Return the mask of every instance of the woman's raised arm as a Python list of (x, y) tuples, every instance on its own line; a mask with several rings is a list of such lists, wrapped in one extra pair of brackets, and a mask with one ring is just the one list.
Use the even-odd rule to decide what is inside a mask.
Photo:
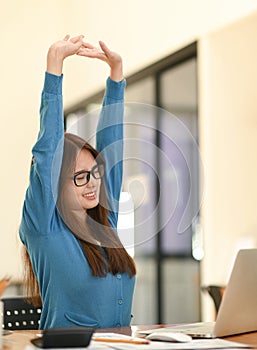
[(110, 75), (106, 83), (106, 88), (99, 120), (97, 128), (96, 143), (96, 148), (104, 157), (106, 164), (106, 171), (105, 180), (109, 211), (109, 220), (112, 227), (116, 227), (117, 225), (119, 205), (119, 200), (122, 182), (123, 166), (123, 125), (124, 103), (124, 93), (126, 85), (126, 82), (123, 75), (123, 67), (121, 55), (109, 49), (105, 43), (101, 41), (99, 43), (100, 47), (98, 48), (88, 43), (83, 42), (82, 46), (78, 52), (78, 55), (98, 59), (107, 63), (110, 68)]

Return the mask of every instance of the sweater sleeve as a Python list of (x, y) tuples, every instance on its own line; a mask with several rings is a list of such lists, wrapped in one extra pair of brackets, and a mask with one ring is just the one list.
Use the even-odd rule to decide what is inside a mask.
[(43, 90), (41, 95), (40, 116), (40, 129), (38, 135), (37, 141), (32, 150), (33, 158), (30, 173), (30, 180), (25, 199), (23, 209), (21, 227), (21, 240), (24, 232), (32, 231), (25, 228), (34, 228), (33, 231), (48, 233), (51, 229), (52, 218), (56, 209), (56, 199), (58, 186), (58, 182), (61, 165), (63, 146), (64, 127), (63, 116), (62, 87), (62, 83), (63, 77), (54, 75), (46, 72)]
[(108, 203), (109, 211), (109, 221), (112, 227), (116, 228), (118, 218), (119, 200), (122, 182), (123, 162), (123, 126), (124, 104), (124, 93), (126, 85), (126, 81), (116, 82), (108, 78), (106, 84), (106, 89), (103, 101), (103, 104), (97, 128), (96, 145), (97, 150), (101, 153), (104, 158), (106, 163), (105, 182)]

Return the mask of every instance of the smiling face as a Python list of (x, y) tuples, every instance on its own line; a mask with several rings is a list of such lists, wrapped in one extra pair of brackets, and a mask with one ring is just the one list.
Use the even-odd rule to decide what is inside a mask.
[[(74, 184), (76, 194), (79, 202), (82, 208), (86, 210), (91, 209), (95, 207), (99, 204), (99, 197), (100, 193), (101, 179), (95, 179), (90, 173), (89, 181), (84, 185), (79, 187)], [(81, 171), (91, 171), (97, 164), (96, 160), (90, 152), (84, 149), (82, 149), (79, 153), (77, 157), (74, 174), (81, 173)], [(86, 178), (89, 174), (80, 174)]]

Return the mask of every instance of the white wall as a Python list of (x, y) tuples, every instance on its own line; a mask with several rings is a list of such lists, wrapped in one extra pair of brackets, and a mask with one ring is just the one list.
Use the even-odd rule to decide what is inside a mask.
[[(1, 68), (0, 90), (1, 94), (1, 129), (0, 148), (2, 165), (1, 176), (1, 196), (0, 271), (0, 276), (7, 273), (16, 276), (20, 273), (19, 246), (17, 235), (22, 204), (28, 178), (31, 148), (35, 140), (38, 126), (38, 112), (40, 95), (43, 79), (46, 51), (50, 43), (62, 37), (67, 33), (74, 35), (82, 32), (89, 41), (95, 43), (101, 38), (123, 55), (125, 72), (129, 74), (203, 36), (210, 31), (233, 21), (257, 9), (257, 0), (239, 0), (161, 0), (157, 1), (135, 0), (126, 1), (120, 0), (70, 0), (47, 0), (41, 1), (33, 0), (3, 0), (1, 4), (0, 22)], [(76, 57), (68, 60), (65, 66), (64, 93), (65, 107), (92, 93), (102, 87), (108, 71), (104, 64)], [(217, 213), (213, 212), (212, 202), (208, 201), (206, 205), (206, 211), (210, 211), (209, 224), (214, 220)]]
[[(207, 35), (200, 40), (199, 51), (200, 129), (200, 144), (205, 174), (203, 179), (205, 183), (202, 213), (205, 244), (205, 257), (202, 264), (202, 284), (226, 284), (238, 249), (257, 246), (257, 219), (256, 210), (257, 186), (256, 182), (257, 176), (256, 151), (257, 147), (257, 91), (256, 87), (257, 75), (257, 46), (256, 42), (257, 32), (257, 12), (243, 19)], [(207, 307), (204, 307), (205, 317), (210, 319), (210, 314)]]

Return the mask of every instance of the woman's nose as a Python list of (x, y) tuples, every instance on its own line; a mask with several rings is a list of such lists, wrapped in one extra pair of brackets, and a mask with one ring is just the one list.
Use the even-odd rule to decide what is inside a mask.
[(95, 185), (96, 179), (93, 178), (95, 177), (91, 176), (93, 175), (89, 173), (88, 176), (89, 177), (88, 181), (87, 186), (91, 187), (91, 186)]

